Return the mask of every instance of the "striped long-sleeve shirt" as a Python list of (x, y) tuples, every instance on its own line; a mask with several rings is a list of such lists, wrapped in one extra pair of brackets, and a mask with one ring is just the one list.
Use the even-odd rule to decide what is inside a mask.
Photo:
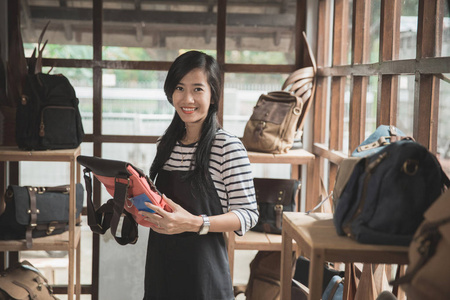
[[(224, 213), (231, 211), (237, 215), (241, 223), (241, 229), (235, 232), (239, 235), (245, 234), (249, 229), (256, 225), (259, 215), (257, 208), (251, 167), (246, 150), (240, 140), (235, 136), (221, 129), (217, 133), (216, 138), (212, 146), (209, 169), (215, 187), (220, 198), (222, 209)], [(191, 163), (194, 157), (193, 155), (198, 145), (184, 145), (177, 143), (172, 152), (170, 157), (163, 167), (164, 170), (173, 171), (188, 171)]]

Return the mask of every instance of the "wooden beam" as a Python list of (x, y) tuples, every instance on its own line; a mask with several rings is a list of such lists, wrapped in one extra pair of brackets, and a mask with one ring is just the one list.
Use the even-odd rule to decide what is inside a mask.
[(384, 75), (394, 75), (399, 74), (412, 75), (416, 72), (423, 74), (433, 74), (448, 73), (450, 69), (450, 57), (437, 57), (435, 58), (430, 58), (412, 59), (392, 61), (384, 61), (370, 64), (350, 65), (327, 67), (320, 65), (317, 71), (318, 76), (376, 76), (381, 74)]
[[(380, 43), (380, 61), (390, 61), (398, 59), (399, 47), (400, 26), (401, 6), (401, 0), (381, 0)], [(378, 85), (377, 114), (377, 126), (382, 124), (387, 125), (396, 125), (398, 84), (398, 75), (380, 75)]]
[(296, 7), (296, 21), (295, 28), (296, 26), (295, 35), (295, 65), (297, 70), (305, 65), (304, 61), (305, 61), (304, 57), (307, 53), (304, 51), (305, 47), (303, 39), (302, 32), (306, 31), (306, 17), (307, 5), (306, 0), (297, 0)]
[[(414, 105), (414, 127), (413, 134), (417, 142), (428, 148), (431, 152), (436, 153), (437, 149), (438, 116), (439, 98), (439, 89), (440, 81), (436, 76), (427, 74), (420, 74), (419, 72), (415, 75), (418, 80), (418, 90), (415, 94)], [(444, 5), (444, 0), (429, 1), (419, 0), (419, 7), (417, 39), (416, 57), (419, 59), (440, 55), (442, 42), (442, 29)], [(436, 20), (436, 22), (431, 22), (427, 20)]]
[[(352, 79), (352, 84), (349, 113), (349, 154), (364, 140), (365, 134), (366, 101), (367, 93), (368, 77), (358, 76), (354, 76)], [(352, 65), (367, 63), (369, 55), (370, 16), (371, 0), (354, 0), (353, 5), (353, 26), (352, 43), (353, 47), (352, 58)]]

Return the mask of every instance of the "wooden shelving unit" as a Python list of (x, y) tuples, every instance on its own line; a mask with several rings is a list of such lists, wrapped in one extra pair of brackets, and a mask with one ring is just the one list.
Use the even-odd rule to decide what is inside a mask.
[[(301, 177), (300, 166), (307, 166), (306, 194), (306, 203), (311, 202), (318, 197), (318, 193), (313, 190), (314, 162), (315, 156), (311, 153), (303, 149), (295, 149), (283, 154), (275, 154), (255, 152), (248, 152), (248, 156), (251, 163), (291, 164), (291, 178), (296, 179), (300, 179)], [(251, 250), (274, 251), (281, 251), (282, 247), (282, 240), (281, 235), (264, 233), (249, 231), (243, 236), (236, 236), (236, 234), (232, 232), (226, 234), (231, 276), (233, 279), (234, 259), (234, 250)], [(297, 200), (297, 208), (300, 209), (300, 204)], [(302, 185), (305, 186), (303, 183), (306, 180), (302, 180)]]
[[(63, 234), (33, 239), (33, 248), (27, 249), (25, 240), (4, 241), (0, 241), (0, 252), (36, 250), (53, 251), (68, 251), (68, 259), (69, 263), (68, 272), (68, 299), (72, 299), (75, 293), (76, 299), (79, 300), (81, 292), (80, 277), (80, 250), (81, 228), (76, 226), (76, 191), (75, 184), (80, 181), (80, 173), (76, 163), (76, 159), (80, 154), (80, 147), (73, 149), (57, 150), (35, 151), (26, 151), (20, 150), (16, 147), (0, 147), (0, 161), (6, 162), (9, 161), (38, 161), (67, 162), (70, 166), (70, 185), (69, 208), (69, 230)], [(6, 169), (2, 171), (6, 174)]]

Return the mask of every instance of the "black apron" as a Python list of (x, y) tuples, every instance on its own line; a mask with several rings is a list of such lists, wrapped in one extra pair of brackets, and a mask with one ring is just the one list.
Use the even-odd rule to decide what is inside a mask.
[[(174, 235), (166, 235), (150, 230), (148, 245), (145, 278), (145, 291), (144, 300), (156, 299), (161, 300), (192, 300), (211, 300), (215, 299), (226, 300), (234, 299), (227, 253), (223, 233), (209, 233), (205, 235), (199, 235), (193, 232), (186, 232)], [(199, 193), (193, 190), (189, 180), (183, 180), (182, 176), (187, 172), (161, 170), (158, 174), (156, 185), (159, 191), (191, 213), (195, 215), (205, 214), (209, 216), (223, 214), (219, 198), (211, 180), (209, 188), (214, 190), (215, 197), (208, 199), (208, 201), (200, 200)]]

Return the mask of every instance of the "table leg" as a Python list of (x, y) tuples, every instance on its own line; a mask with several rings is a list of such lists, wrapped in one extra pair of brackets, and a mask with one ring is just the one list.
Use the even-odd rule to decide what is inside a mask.
[(324, 268), (324, 251), (321, 249), (312, 249), (311, 258), (310, 268), (309, 273), (309, 290), (310, 294), (308, 299), (312, 300), (321, 299), (322, 295), (323, 270)]
[(292, 237), (288, 235), (288, 234), (283, 228), (282, 233), (282, 238), (281, 261), (281, 271), (280, 278), (281, 292), (280, 299), (287, 300), (291, 300), (291, 292), (292, 270), (292, 253), (293, 249), (292, 244)]

